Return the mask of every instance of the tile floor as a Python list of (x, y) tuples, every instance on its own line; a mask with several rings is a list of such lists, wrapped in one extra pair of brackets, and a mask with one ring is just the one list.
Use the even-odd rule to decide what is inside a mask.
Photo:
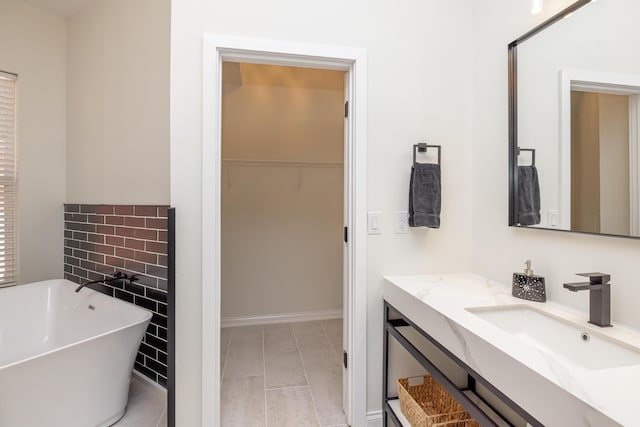
[(114, 425), (114, 427), (167, 427), (167, 395), (152, 385), (134, 375), (131, 382), (127, 409), (123, 418)]
[(342, 407), (342, 369), (340, 356), (342, 352), (342, 319), (324, 321), (230, 328), (223, 328), (221, 335), (221, 373), (221, 427), (347, 427)]

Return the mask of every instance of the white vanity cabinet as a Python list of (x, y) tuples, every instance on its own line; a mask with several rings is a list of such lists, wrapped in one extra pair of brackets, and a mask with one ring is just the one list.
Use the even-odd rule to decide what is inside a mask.
[[(501, 427), (525, 425), (527, 421), (532, 426), (543, 426), (537, 420), (504, 395), (481, 376), (453, 354), (389, 303), (385, 300), (384, 305), (383, 368), (383, 426), (389, 426), (389, 419), (398, 427), (410, 427), (410, 423), (402, 414), (394, 383), (397, 379), (389, 377), (389, 353), (390, 341), (397, 343), (430, 375), (442, 385), (448, 393), (456, 399), (474, 419), (484, 426)], [(512, 408), (509, 412), (511, 422), (505, 420), (495, 407), (496, 399), (503, 403), (501, 407)], [(492, 395), (491, 402), (477, 394), (479, 386)]]
[[(386, 277), (384, 292), (383, 379), (383, 411), (384, 425), (408, 426), (400, 413), (395, 384), (396, 378), (429, 373), (483, 426), (507, 425), (522, 426), (596, 426), (601, 427), (639, 425), (634, 409), (637, 404), (634, 391), (640, 380), (640, 364), (632, 361), (620, 366), (587, 366), (569, 358), (553, 348), (546, 349), (493, 323), (486, 312), (512, 311), (516, 316), (529, 311), (573, 325), (593, 337), (614, 342), (640, 354), (640, 334), (617, 324), (612, 328), (601, 328), (588, 324), (586, 315), (552, 303), (535, 303), (511, 297), (511, 287), (473, 274), (448, 274), (444, 275)], [(584, 352), (589, 352), (592, 347), (585, 343)], [(552, 328), (547, 334), (555, 335)]]

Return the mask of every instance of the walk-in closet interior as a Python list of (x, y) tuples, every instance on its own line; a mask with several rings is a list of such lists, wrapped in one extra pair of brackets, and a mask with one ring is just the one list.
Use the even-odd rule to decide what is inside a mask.
[(222, 255), (221, 286), (221, 425), (264, 426), (300, 425), (335, 426), (345, 424), (342, 394), (344, 172), (344, 71), (232, 62), (224, 62), (222, 81), (221, 251)]

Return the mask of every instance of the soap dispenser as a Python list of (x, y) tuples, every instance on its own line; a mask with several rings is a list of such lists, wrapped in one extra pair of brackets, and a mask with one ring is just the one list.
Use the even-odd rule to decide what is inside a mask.
[(512, 294), (514, 297), (537, 302), (546, 302), (546, 297), (545, 281), (544, 277), (538, 275), (534, 275), (531, 266), (531, 260), (526, 260), (524, 273), (513, 273)]

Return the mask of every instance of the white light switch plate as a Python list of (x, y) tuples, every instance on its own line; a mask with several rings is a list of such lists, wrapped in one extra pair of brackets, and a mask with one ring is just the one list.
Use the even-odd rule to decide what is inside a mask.
[(398, 211), (397, 213), (396, 211), (395, 226), (395, 230), (396, 234), (407, 234), (408, 232), (408, 212), (406, 211)]
[(373, 211), (368, 213), (368, 221), (367, 226), (368, 230), (368, 234), (381, 234), (382, 231), (381, 226), (381, 211)]

